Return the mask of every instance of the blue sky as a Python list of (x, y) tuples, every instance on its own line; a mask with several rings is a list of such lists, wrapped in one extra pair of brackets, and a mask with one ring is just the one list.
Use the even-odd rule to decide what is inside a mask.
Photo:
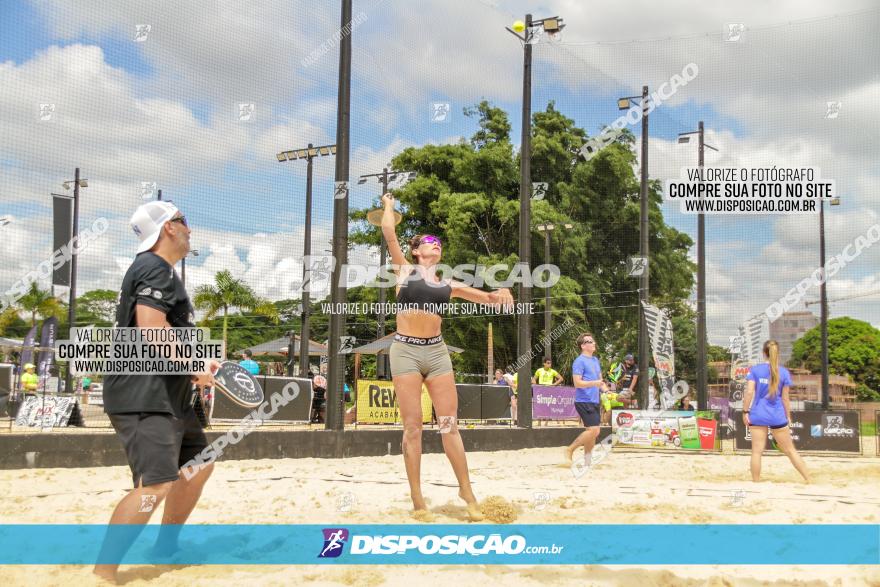
[[(183, 8), (169, 2), (103, 4), (5, 1), (0, 26), (0, 81), (8, 87), (1, 97), (13, 127), (0, 143), (0, 213), (15, 217), (10, 234), (28, 225), (26, 253), (1, 250), (11, 261), (0, 278), (10, 282), (51, 253), (51, 240), (35, 228), (49, 229), (51, 192), (80, 164), (94, 186), (84, 192), (83, 220), (105, 214), (123, 221), (137, 204), (140, 181), (156, 181), (166, 197), (183, 207), (197, 229), (192, 240), (203, 253), (187, 270), (192, 283), (207, 281), (216, 269), (229, 265), (270, 298), (301, 257), (305, 163), (275, 161), (276, 151), (335, 141), (337, 52), (333, 45), (310, 66), (302, 60), (327, 43), (339, 26), (337, 12), (311, 3), (273, 4), (194, 3)], [(700, 65), (700, 75), (651, 115), (650, 177), (663, 179), (696, 162), (695, 146), (676, 145), (676, 136), (705, 121), (709, 141), (722, 150), (709, 164), (753, 166), (788, 165), (819, 167), (836, 180), (846, 202), (829, 221), (829, 255), (836, 252), (877, 219), (876, 168), (868, 152), (878, 126), (877, 116), (862, 104), (877, 102), (879, 84), (870, 53), (878, 12), (834, 18), (822, 3), (782, 2), (767, 9), (760, 1), (742, 3), (731, 15), (724, 8), (684, 2), (663, 13), (658, 7), (623, 11), (616, 3), (602, 2), (588, 10), (577, 2), (562, 0), (532, 12), (563, 15), (568, 25), (561, 41), (535, 46), (533, 109), (543, 109), (549, 100), (591, 134), (620, 115), (614, 101), (648, 83), (652, 90), (691, 61)], [(472, 135), (476, 124), (461, 111), (485, 98), (508, 111), (516, 138), (520, 127), (521, 49), (503, 28), (527, 8), (524, 2), (411, 2), (381, 0), (355, 3), (354, 64), (351, 114), (351, 178), (377, 171), (404, 147), (453, 141)], [(809, 273), (818, 254), (815, 217), (731, 216), (708, 218), (710, 335), (719, 342), (743, 319), (758, 312)], [(322, 249), (330, 235), (334, 158), (316, 159), (313, 251)], [(880, 287), (879, 250), (870, 251), (839, 275), (832, 296)], [(879, 324), (880, 305), (876, 297), (831, 308)], [(116, 287), (97, 252), (84, 254), (83, 272), (104, 287)], [(122, 226), (106, 250), (121, 267), (135, 246)], [(696, 219), (665, 205), (666, 222), (695, 236)], [(728, 21), (748, 24), (742, 44), (724, 43), (720, 33)], [(352, 206), (368, 206), (378, 195), (378, 186), (354, 186)], [(42, 101), (58, 102), (55, 122), (38, 124), (33, 112)], [(430, 122), (431, 102), (451, 103), (448, 123)], [(826, 98), (845, 102), (840, 121), (823, 120)], [(850, 2), (832, 11), (842, 15), (871, 7), (866, 2)], [(255, 103), (251, 121), (238, 121), (239, 103)], [(153, 26), (145, 42), (133, 41), (136, 24)], [(365, 250), (354, 257), (369, 260)]]

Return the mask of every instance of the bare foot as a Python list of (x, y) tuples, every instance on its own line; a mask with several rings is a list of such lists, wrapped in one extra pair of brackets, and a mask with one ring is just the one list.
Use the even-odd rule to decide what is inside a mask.
[(118, 585), (117, 576), (117, 569), (108, 565), (96, 565), (93, 570), (93, 574), (100, 579), (99, 584), (102, 585)]
[(467, 511), (470, 522), (478, 522), (483, 520), (484, 516), (479, 506), (476, 502), (467, 504)]
[(412, 497), (413, 509), (415, 511), (422, 511), (427, 510), (427, 506), (424, 498), (420, 495)]
[(435, 522), (435, 515), (430, 511), (426, 509), (420, 509), (412, 511), (411, 515), (412, 518), (420, 522), (426, 523)]
[(466, 502), (466, 507), (469, 520), (473, 522), (483, 521), (484, 516), (474, 495), (471, 492), (468, 496), (461, 489), (459, 492), (459, 497)]

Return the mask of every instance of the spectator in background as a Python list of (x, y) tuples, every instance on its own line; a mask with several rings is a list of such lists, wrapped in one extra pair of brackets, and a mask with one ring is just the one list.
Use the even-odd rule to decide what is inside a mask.
[(259, 364), (252, 359), (252, 350), (246, 349), (241, 353), (242, 359), (238, 364), (247, 370), (254, 376), (259, 375), (260, 369)]
[[(546, 358), (543, 363), (543, 367), (538, 369), (531, 380), (534, 385), (543, 385), (547, 386), (552, 385), (559, 385), (565, 380), (557, 371), (552, 368), (552, 359)], [(538, 419), (538, 426), (548, 425), (549, 420), (545, 419)]]
[(548, 358), (543, 361), (543, 367), (538, 369), (535, 373), (532, 379), (532, 384), (543, 385), (551, 385), (558, 386), (565, 380), (557, 371), (552, 368), (552, 360)]
[(639, 376), (639, 371), (638, 366), (632, 354), (627, 354), (622, 364), (622, 373), (617, 386), (618, 392), (622, 399), (628, 399), (636, 395), (637, 383)]
[(313, 396), (311, 420), (312, 423), (323, 423), (324, 419), (326, 399), (326, 380), (321, 374), (315, 375), (312, 371), (308, 371), (308, 377), (312, 382), (313, 392)]
[(22, 389), (26, 392), (36, 392), (39, 384), (39, 379), (35, 372), (35, 365), (31, 363), (27, 363), (24, 367), (25, 371), (21, 377), (21, 383)]
[(502, 376), (510, 387), (509, 393), (511, 410), (511, 417), (514, 422), (517, 420), (517, 395), (518, 373), (512, 375), (506, 373)]
[(496, 385), (508, 385), (507, 381), (505, 380), (503, 371), (500, 369), (496, 369), (494, 377), (492, 383)]
[(695, 411), (696, 407), (691, 401), (688, 394), (681, 399), (680, 404), (680, 410), (685, 411)]

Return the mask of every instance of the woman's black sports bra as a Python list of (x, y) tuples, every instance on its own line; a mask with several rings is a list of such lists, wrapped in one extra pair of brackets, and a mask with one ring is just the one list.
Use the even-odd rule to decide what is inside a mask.
[(447, 283), (428, 284), (418, 269), (414, 268), (410, 274), (401, 285), (396, 297), (397, 304), (411, 306), (415, 309), (432, 313), (438, 313), (437, 308), (430, 307), (448, 303), (451, 298), (452, 287)]

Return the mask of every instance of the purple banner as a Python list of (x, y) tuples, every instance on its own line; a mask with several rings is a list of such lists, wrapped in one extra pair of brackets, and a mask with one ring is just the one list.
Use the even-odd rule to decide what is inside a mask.
[(563, 420), (572, 419), (579, 419), (574, 405), (575, 395), (575, 388), (563, 386), (546, 386), (536, 385), (532, 387), (533, 401), (533, 419)]
[(720, 412), (720, 423), (730, 426), (732, 418), (732, 411), (730, 404), (730, 400), (727, 398), (711, 397), (709, 398), (709, 410), (716, 410)]
[(59, 321), (57, 317), (53, 316), (44, 321), (41, 331), (40, 351), (38, 355), (38, 374), (42, 383), (50, 374), (50, 369), (54, 362), (54, 349), (57, 338), (57, 333)]

